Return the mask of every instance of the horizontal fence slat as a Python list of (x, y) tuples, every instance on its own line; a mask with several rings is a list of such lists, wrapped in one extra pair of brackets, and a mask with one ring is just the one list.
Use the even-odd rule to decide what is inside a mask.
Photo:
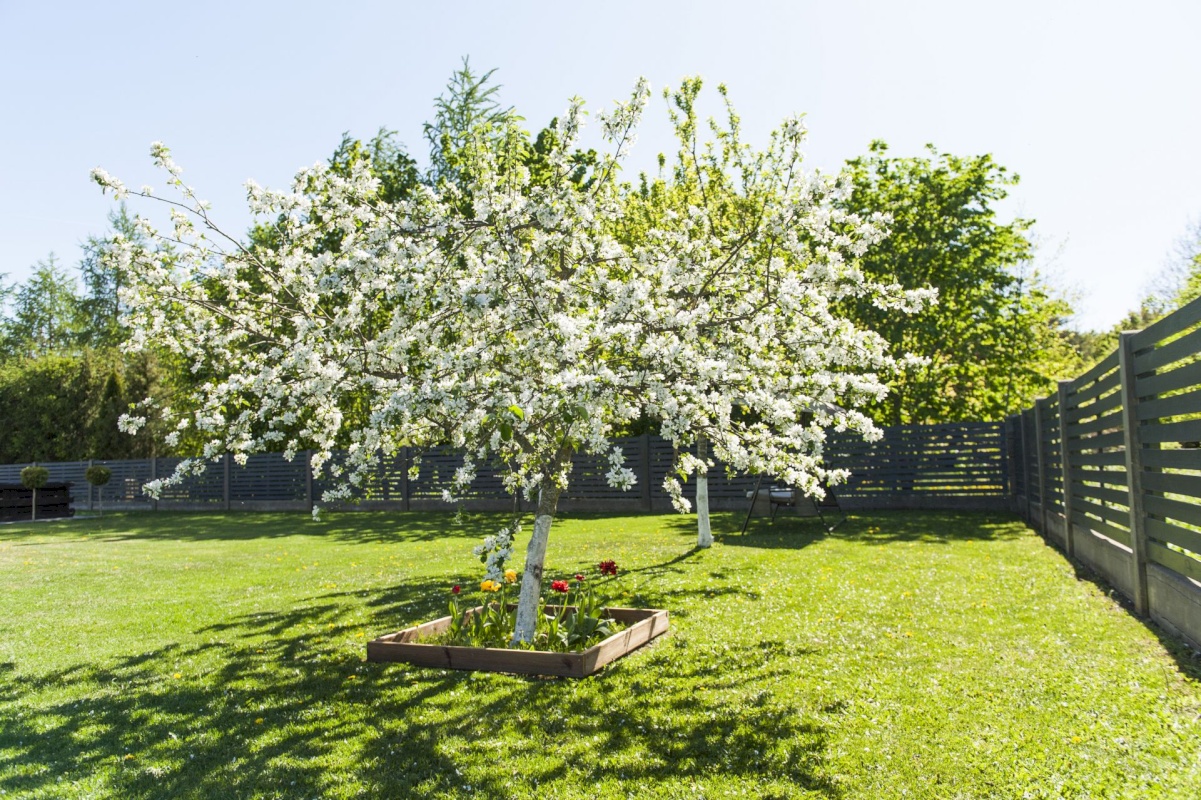
[[(1144, 508), (1147, 514), (1152, 514), (1194, 526), (1201, 526), (1201, 505), (1186, 502), (1153, 494), (1148, 494), (1143, 497)], [(1201, 548), (1197, 548), (1200, 553)]]
[(1194, 470), (1201, 470), (1201, 449), (1145, 449), (1141, 455), (1145, 467)]
[(1153, 541), (1147, 541), (1147, 555), (1149, 560), (1193, 580), (1201, 581), (1201, 561), (1179, 552), (1170, 549)]
[(1073, 453), (1099, 449), (1116, 448), (1124, 445), (1124, 431), (1120, 430), (1109, 430), (1091, 437), (1075, 439), (1069, 438), (1069, 452)]
[(1201, 441), (1201, 420), (1191, 420), (1187, 421), (1159, 424), (1141, 425), (1139, 431), (1142, 441), (1151, 444), (1171, 442), (1194, 442)]
[(1078, 419), (1089, 415), (1089, 402), (1109, 393), (1119, 390), (1119, 375), (1115, 370), (1096, 382), (1080, 389), (1073, 394), (1068, 403), (1068, 413), (1069, 419)]
[(1196, 553), (1201, 553), (1201, 535), (1197, 532), (1173, 523), (1151, 517), (1145, 519), (1145, 526), (1148, 537), (1152, 540), (1162, 543), (1169, 543)]
[(1073, 465), (1104, 466), (1124, 466), (1125, 462), (1125, 454), (1121, 452), (1110, 452), (1106, 453), (1088, 453), (1072, 454), (1071, 461)]
[(1074, 403), (1074, 395), (1080, 388), (1094, 382), (1100, 377), (1109, 371), (1117, 369), (1119, 360), (1117, 351), (1115, 350), (1081, 375), (1070, 382), (1068, 386), (1068, 404), (1070, 408)]
[(1160, 369), (1175, 362), (1195, 355), (1201, 351), (1201, 327), (1179, 338), (1136, 355), (1135, 360), (1136, 371), (1140, 374)]
[(1077, 482), (1073, 482), (1072, 491), (1074, 500), (1078, 498), (1095, 502), (1097, 501), (1126, 506), (1129, 500), (1129, 491), (1091, 486), (1084, 486)]
[(1141, 401), (1137, 406), (1139, 421), (1145, 421), (1176, 416), (1201, 413), (1201, 390), (1194, 390), (1186, 393), (1167, 397)]
[(1136, 378), (1135, 383), (1136, 391), (1139, 397), (1146, 397), (1184, 389), (1201, 384), (1201, 361), (1195, 361), (1170, 371), (1158, 373), (1153, 376), (1142, 378)]
[(1192, 301), (1142, 330), (1134, 334), (1133, 344), (1135, 351), (1141, 351), (1189, 328), (1201, 321), (1201, 297)]
[(1072, 522), (1082, 528), (1095, 531), (1124, 545), (1130, 546), (1130, 536), (1129, 531), (1118, 527), (1106, 521), (1094, 519), (1086, 516), (1073, 508)]
[(1122, 413), (1118, 410), (1104, 415), (1086, 422), (1070, 422), (1068, 430), (1069, 442), (1075, 442), (1077, 438), (1103, 431), (1114, 430), (1120, 430), (1122, 425)]
[(1153, 471), (1145, 471), (1142, 476), (1142, 482), (1145, 489), (1151, 491), (1189, 496), (1195, 498), (1201, 498), (1201, 475), (1191, 475)]

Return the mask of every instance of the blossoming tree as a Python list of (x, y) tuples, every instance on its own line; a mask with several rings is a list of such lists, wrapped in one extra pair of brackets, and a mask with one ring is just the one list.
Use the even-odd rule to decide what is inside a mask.
[[(447, 443), (467, 453), (446, 499), (470, 486), (481, 462), (504, 464), (506, 487), (538, 501), (527, 549), (513, 640), (526, 643), (533, 635), (547, 543), (559, 496), (568, 483), (573, 452), (609, 453), (609, 484), (629, 489), (636, 479), (610, 440), (617, 427), (646, 414), (678, 448), (677, 471), (665, 483), (678, 508), (687, 509), (678, 479), (703, 467), (685, 448), (703, 436), (713, 454), (738, 471), (768, 472), (810, 494), (840, 476), (822, 467), (824, 430), (835, 427), (876, 435), (870, 419), (853, 409), (885, 392), (875, 373), (893, 362), (879, 337), (835, 316), (831, 307), (843, 297), (869, 297), (882, 307), (906, 310), (922, 303), (927, 295), (866, 281), (853, 259), (882, 234), (882, 222), (836, 210), (837, 181), (804, 173), (800, 166), (804, 129), (799, 119), (786, 120), (761, 152), (740, 143), (735, 116), (701, 155), (692, 110), (673, 115), (682, 140), (692, 149), (694, 167), (635, 190), (620, 180), (622, 165), (650, 91), (640, 80), (630, 100), (599, 116), (608, 149), (582, 174), (575, 152), (584, 115), (581, 101), (573, 101), (560, 121), (545, 166), (535, 178), (484, 130), (464, 154), (470, 186), (424, 185), (403, 200), (387, 202), (366, 168), (339, 175), (319, 165), (299, 172), (289, 192), (247, 186), (252, 211), (275, 227), (271, 248), (250, 248), (221, 232), (162, 144), (151, 151), (179, 196), (171, 200), (172, 228), (160, 232), (143, 219), (141, 230), (171, 248), (144, 248), (118, 241), (111, 251), (129, 280), (125, 294), (134, 331), (130, 347), (164, 344), (212, 379), (201, 383), (189, 404), (157, 411), (205, 440), (203, 457), (182, 462), (173, 476), (146, 486), (152, 494), (228, 451), (238, 459), (271, 447), (293, 455), (311, 446), (312, 466), (342, 479), (322, 500), (345, 499), (383, 453)], [(511, 553), (516, 529), (490, 536), (477, 551), (498, 580)], [(151, 197), (149, 187), (135, 193), (99, 168), (92, 175), (107, 191)], [(345, 462), (330, 459), (339, 434), (351, 442)], [(351, 418), (343, 411), (351, 401), (368, 410)], [(700, 83), (672, 97), (689, 103)], [(145, 417), (129, 416), (126, 427), (135, 429)]]

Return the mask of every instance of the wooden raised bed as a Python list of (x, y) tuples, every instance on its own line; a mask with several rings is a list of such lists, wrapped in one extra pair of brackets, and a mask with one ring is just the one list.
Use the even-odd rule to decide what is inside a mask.
[(458, 646), (417, 643), (416, 639), (436, 635), (446, 630), (452, 619), (448, 616), (375, 639), (367, 644), (367, 660), (374, 662), (405, 662), (421, 666), (455, 669), (572, 677), (585, 677), (598, 671), (607, 664), (665, 633), (669, 626), (668, 611), (655, 609), (607, 608), (605, 614), (628, 627), (581, 652), (572, 653)]

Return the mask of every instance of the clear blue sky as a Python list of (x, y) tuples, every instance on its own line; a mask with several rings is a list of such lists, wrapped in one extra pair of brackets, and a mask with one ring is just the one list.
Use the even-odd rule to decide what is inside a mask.
[[(728, 84), (752, 140), (759, 141), (787, 113), (805, 111), (811, 132), (809, 164), (831, 171), (881, 137), (897, 155), (917, 155), (926, 141), (960, 155), (988, 153), (1023, 177), (1003, 211), (1037, 219), (1041, 263), (1064, 288), (1079, 290), (1080, 327), (1109, 326), (1133, 306), (1191, 220), (1201, 219), (1201, 2), (810, 2), (400, 3), (209, 2), (205, 3), (0, 2), (0, 272), (21, 280), (51, 251), (74, 265), (81, 239), (104, 230), (111, 203), (87, 178), (90, 168), (101, 165), (133, 187), (157, 180), (146, 153), (154, 139), (170, 144), (186, 175), (233, 230), (245, 227), (243, 180), (282, 187), (297, 167), (327, 158), (344, 130), (367, 137), (382, 125), (396, 130), (412, 151), (425, 153), (420, 129), (436, 96), (464, 54), (479, 68), (497, 67), (504, 98), (538, 128), (579, 94), (594, 108), (626, 95), (640, 74), (660, 89), (691, 73)], [(661, 102), (655, 103), (636, 150), (636, 164), (648, 166), (669, 145)]]

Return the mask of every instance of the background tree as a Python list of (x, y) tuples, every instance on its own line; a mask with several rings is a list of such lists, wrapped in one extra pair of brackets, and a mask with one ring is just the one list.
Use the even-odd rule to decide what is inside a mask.
[(897, 352), (910, 352), (927, 357), (926, 364), (909, 366), (889, 378), (890, 395), (872, 410), (877, 420), (885, 424), (998, 419), (1024, 405), (1077, 367), (1064, 323), (1071, 310), (1028, 266), (1034, 252), (1027, 234), (1031, 221), (1018, 218), (1007, 224), (998, 221), (995, 206), (1019, 180), (989, 156), (961, 157), (928, 148), (930, 157), (890, 158), (885, 142), (874, 141), (868, 155), (848, 161), (845, 174), (852, 190), (842, 207), (861, 213), (881, 210), (891, 216), (889, 237), (859, 260), (861, 268), (874, 281), (895, 281), (905, 287), (933, 286), (939, 291), (939, 302), (912, 316), (896, 316), (859, 300), (845, 309), (858, 323), (879, 332)]
[(145, 246), (145, 239), (122, 203), (116, 210), (110, 212), (108, 219), (111, 233), (109, 237), (89, 236), (83, 247), (83, 256), (78, 267), (83, 287), (83, 295), (76, 300), (80, 343), (90, 347), (116, 347), (125, 339), (127, 332), (124, 327), (121, 302), (119, 296), (124, 279), (112, 268), (112, 261), (105, 258), (111, 235), (115, 234), (137, 246)]
[(33, 274), (27, 282), (18, 286), (13, 294), (11, 315), (4, 322), (0, 344), (7, 357), (21, 356), (33, 357), (54, 352), (69, 351), (77, 347), (80, 329), (80, 319), (76, 283), (61, 266), (53, 252), (46, 260), (38, 262)]

